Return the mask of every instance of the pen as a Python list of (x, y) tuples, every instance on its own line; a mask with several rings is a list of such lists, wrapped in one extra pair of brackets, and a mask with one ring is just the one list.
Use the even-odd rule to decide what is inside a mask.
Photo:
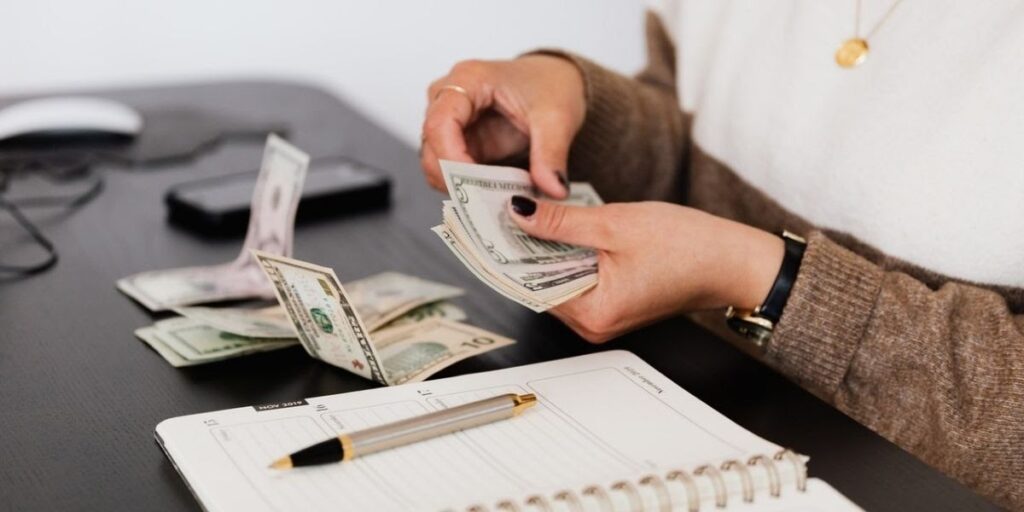
[(521, 394), (510, 393), (452, 407), (442, 410), (355, 432), (342, 434), (307, 447), (276, 460), (269, 467), (276, 469), (283, 469), (351, 460), (356, 457), (440, 436), (460, 430), (474, 427), (513, 417), (535, 404), (537, 400), (534, 394)]

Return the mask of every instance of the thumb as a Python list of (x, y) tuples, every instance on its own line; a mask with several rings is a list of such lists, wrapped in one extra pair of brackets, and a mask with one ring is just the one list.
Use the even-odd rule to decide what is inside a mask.
[(547, 201), (538, 201), (524, 196), (516, 195), (511, 198), (509, 205), (510, 215), (518, 226), (529, 235), (541, 239), (595, 248), (605, 248), (610, 240), (611, 233), (604, 219), (604, 206), (590, 207), (571, 206)]
[(530, 126), (530, 174), (535, 185), (548, 196), (558, 199), (563, 199), (567, 197), (569, 184), (566, 172), (568, 161), (569, 149), (575, 134), (569, 122), (560, 115), (545, 115), (533, 120)]

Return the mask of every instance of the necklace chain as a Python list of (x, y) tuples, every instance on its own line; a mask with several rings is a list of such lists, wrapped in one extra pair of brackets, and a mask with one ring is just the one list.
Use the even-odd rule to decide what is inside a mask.
[(840, 45), (835, 54), (835, 61), (840, 67), (848, 69), (856, 67), (863, 63), (868, 58), (869, 50), (869, 45), (868, 41), (891, 16), (902, 0), (895, 0), (881, 18), (865, 36), (860, 35), (861, 22), (862, 0), (855, 0), (856, 11), (853, 37), (845, 41)]
[(862, 0), (856, 0), (856, 5), (855, 26), (854, 33), (855, 37), (866, 40), (870, 40), (872, 37), (891, 16), (902, 0), (896, 0), (889, 8), (882, 17), (866, 35), (862, 37), (860, 35), (860, 29)]

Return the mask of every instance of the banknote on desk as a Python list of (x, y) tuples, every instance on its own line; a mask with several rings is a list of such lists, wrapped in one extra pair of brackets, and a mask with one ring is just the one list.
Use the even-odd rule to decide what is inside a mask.
[[(454, 254), (475, 276), (500, 294), (537, 312), (541, 312), (584, 293), (597, 283), (597, 255), (592, 249), (533, 237), (523, 232), (509, 215), (507, 206), (513, 194), (540, 199), (527, 172), (516, 168), (472, 164), (441, 160), (441, 167), (451, 199), (442, 203), (443, 224), (432, 228)], [(569, 197), (559, 202), (575, 206), (596, 206), (604, 203), (589, 183), (570, 183)]]
[[(173, 366), (178, 367), (209, 363), (292, 346), (298, 344), (294, 326), (280, 305), (258, 308), (228, 307), (180, 307), (173, 310), (184, 317), (165, 320), (136, 331), (136, 335), (150, 346)], [(387, 272), (344, 284), (347, 290), (354, 288), (362, 291), (352, 299), (355, 309), (364, 318), (370, 315), (389, 319), (382, 325), (372, 328), (370, 332), (430, 321), (434, 319), (463, 320), (467, 317), (464, 311), (446, 300), (462, 295), (463, 289), (395, 272)]]
[(312, 357), (380, 383), (389, 385), (419, 381), (456, 362), (510, 344), (515, 341), (466, 324), (445, 319), (433, 319), (423, 322), (377, 330), (371, 334), (352, 301), (332, 269), (297, 260), (254, 251), (254, 256), (274, 287), (276, 296), (290, 319), (301, 344)]
[[(176, 308), (186, 317), (163, 320), (153, 325), (136, 330), (135, 334), (174, 367), (191, 366), (215, 362), (299, 345), (298, 339), (294, 334), (294, 329), (280, 305), (258, 309), (236, 308)], [(407, 312), (380, 328), (379, 331), (437, 320), (461, 321), (466, 319), (466, 312), (446, 300), (423, 305)], [(227, 310), (227, 314), (222, 315), (220, 310)]]
[(421, 306), (456, 297), (465, 293), (460, 288), (396, 272), (384, 272), (344, 284), (344, 289), (348, 294), (360, 317), (370, 331), (375, 331), (413, 310)]
[(229, 300), (273, 297), (273, 292), (250, 255), (250, 250), (257, 249), (268, 253), (288, 256), (292, 254), (294, 221), (310, 156), (272, 133), (267, 140), (260, 171), (253, 194), (248, 231), (240, 254), (234, 261), (220, 265), (178, 268), (143, 272), (117, 280), (117, 288), (152, 311), (166, 310), (179, 306)]
[[(175, 312), (196, 322), (224, 332), (250, 338), (293, 338), (297, 341), (293, 325), (281, 305), (274, 305), (261, 308), (241, 308), (188, 307), (174, 308)], [(466, 312), (449, 301), (441, 300), (423, 304), (404, 313), (372, 331), (427, 321), (434, 318), (442, 318), (460, 322), (467, 318)], [(360, 303), (355, 303), (356, 311), (363, 315), (364, 309)]]
[(136, 330), (135, 334), (173, 366), (178, 367), (198, 365), (246, 355), (280, 349), (296, 345), (299, 341), (293, 337), (275, 338), (243, 336), (220, 330), (187, 317), (178, 317), (159, 321), (153, 325)]

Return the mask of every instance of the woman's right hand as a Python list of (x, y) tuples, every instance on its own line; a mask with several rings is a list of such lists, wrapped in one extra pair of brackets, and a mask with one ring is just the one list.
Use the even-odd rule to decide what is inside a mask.
[(566, 173), (570, 144), (583, 123), (586, 107), (583, 76), (573, 63), (560, 57), (545, 55), (529, 55), (512, 60), (500, 61), (464, 61), (455, 65), (447, 75), (432, 83), (428, 91), (428, 105), (422, 133), (421, 164), (430, 185), (442, 192), (446, 190), (438, 159), (483, 163), (529, 155), (531, 180), (548, 196), (559, 199), (566, 197), (568, 180)]

